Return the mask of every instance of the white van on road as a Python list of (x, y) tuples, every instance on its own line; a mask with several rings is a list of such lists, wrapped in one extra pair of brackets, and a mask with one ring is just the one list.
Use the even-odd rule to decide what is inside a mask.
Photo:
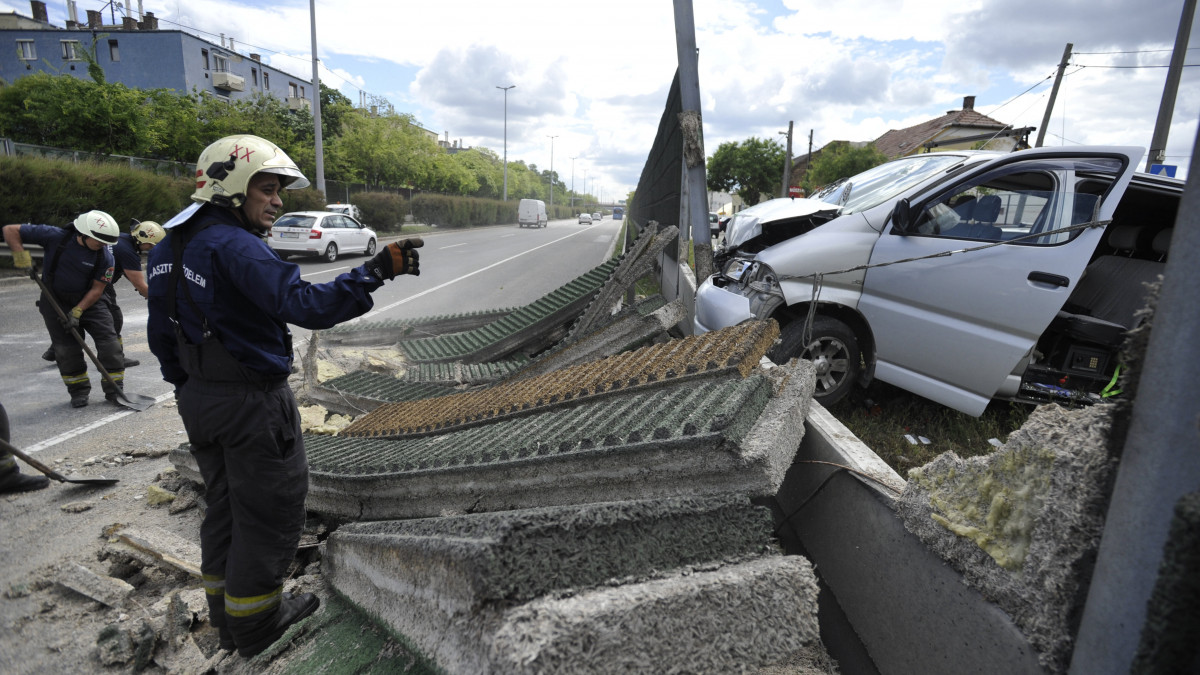
[(1163, 271), (1184, 181), (1135, 172), (1142, 148), (1076, 146), (1032, 149), (1007, 154), (972, 152), (927, 153), (895, 160), (833, 185), (810, 198), (771, 200), (737, 213), (726, 228), (727, 247), (714, 255), (717, 272), (698, 287), (694, 328), (698, 334), (755, 319), (777, 319), (782, 336), (769, 355), (776, 362), (799, 356), (817, 363), (817, 400), (826, 406), (837, 401), (854, 385), (877, 379), (978, 417), (991, 400), (1095, 402), (1110, 394), (1123, 334), (1138, 325), (1147, 283)]
[(361, 213), (359, 209), (356, 205), (351, 204), (335, 203), (335, 204), (326, 204), (326, 211), (330, 212), (339, 213), (350, 216), (361, 223), (362, 221)]
[(548, 223), (548, 218), (545, 204), (543, 200), (529, 199), (522, 199), (519, 204), (518, 211), (518, 223), (520, 227), (545, 227)]

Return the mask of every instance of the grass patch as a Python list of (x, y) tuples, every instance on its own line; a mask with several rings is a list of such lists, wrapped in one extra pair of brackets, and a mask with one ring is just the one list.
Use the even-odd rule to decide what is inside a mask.
[[(927, 463), (943, 452), (952, 451), (961, 457), (985, 455), (995, 450), (989, 439), (1005, 442), (1010, 434), (1022, 425), (1034, 408), (1028, 404), (993, 401), (979, 418), (973, 417), (882, 382), (874, 381), (868, 389), (854, 388), (846, 398), (828, 409), (831, 413), (888, 464), (902, 476), (906, 476), (908, 470)], [(916, 446), (906, 439), (907, 434), (918, 440)], [(920, 441), (921, 436), (929, 440), (928, 445)]]

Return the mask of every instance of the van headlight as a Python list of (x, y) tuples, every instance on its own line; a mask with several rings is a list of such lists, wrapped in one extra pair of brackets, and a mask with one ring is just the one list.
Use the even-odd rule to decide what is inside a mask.
[(761, 262), (754, 262), (745, 273), (745, 282), (746, 286), (754, 291), (761, 293), (770, 293), (777, 292), (779, 288), (777, 276), (769, 266)]

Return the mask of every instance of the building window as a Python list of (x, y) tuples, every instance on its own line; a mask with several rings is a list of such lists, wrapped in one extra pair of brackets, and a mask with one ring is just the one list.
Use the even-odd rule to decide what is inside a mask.
[(297, 98), (297, 86), (294, 82), (289, 82), (288, 87), (289, 92), (288, 96), (292, 98)]
[(258, 87), (258, 72), (256, 68), (251, 68), (252, 82), (253, 86)]
[(210, 67), (209, 62), (209, 53), (207, 49), (202, 49), (201, 52), (203, 60), (203, 66), (205, 70), (209, 70)]
[(61, 40), (62, 54), (63, 59), (67, 61), (76, 61), (81, 60), (79, 56), (80, 43), (75, 40)]
[(21, 60), (36, 60), (36, 51), (34, 43), (32, 40), (16, 40), (17, 44), (18, 58)]
[(120, 58), (117, 40), (108, 40), (110, 59), (113, 62), (119, 62)]
[(302, 84), (299, 88), (299, 97), (301, 98), (305, 98), (305, 89), (303, 85)]
[(263, 73), (263, 83), (264, 89), (268, 90), (270, 89), (269, 78), (269, 74), (265, 70)]
[(217, 72), (228, 72), (228, 62), (224, 55), (217, 54), (213, 54), (214, 70)]

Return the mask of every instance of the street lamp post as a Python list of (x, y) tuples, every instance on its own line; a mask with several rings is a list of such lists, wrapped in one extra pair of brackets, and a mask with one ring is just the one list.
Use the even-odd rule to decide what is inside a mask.
[(502, 200), (507, 202), (507, 91), (512, 88), (515, 88), (516, 84), (505, 87), (497, 86), (495, 87), (504, 91), (504, 172), (503, 195)]
[(551, 159), (549, 179), (550, 179), (550, 209), (553, 213), (553, 202), (554, 182), (553, 159), (553, 153), (554, 139), (558, 137), (557, 135), (548, 135), (547, 137), (551, 139)]
[(579, 156), (574, 156), (570, 158), (572, 160), (571, 179), (571, 186), (570, 207), (573, 213), (573, 201), (575, 196), (574, 189), (574, 160)]

